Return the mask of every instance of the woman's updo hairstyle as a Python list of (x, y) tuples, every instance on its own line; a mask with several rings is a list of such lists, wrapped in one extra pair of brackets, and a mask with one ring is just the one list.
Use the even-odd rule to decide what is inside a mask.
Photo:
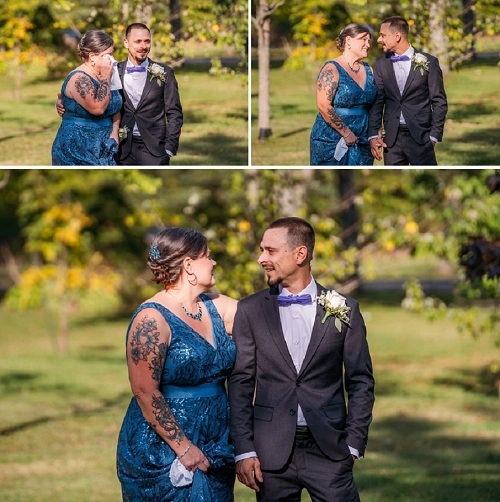
[(166, 287), (174, 285), (180, 279), (184, 258), (189, 257), (195, 260), (208, 253), (208, 245), (206, 237), (198, 231), (190, 228), (172, 227), (159, 232), (153, 239), (151, 243), (148, 260), (148, 264), (154, 276), (153, 281)]
[(84, 35), (79, 42), (77, 49), (78, 55), (83, 61), (88, 61), (90, 53), (100, 54), (114, 45), (113, 39), (106, 33), (100, 30), (91, 30)]
[(369, 27), (359, 24), (353, 23), (346, 26), (340, 33), (336, 40), (336, 46), (339, 51), (342, 52), (345, 50), (346, 38), (348, 36), (354, 38), (359, 35), (363, 33), (368, 33), (371, 39), (372, 33)]

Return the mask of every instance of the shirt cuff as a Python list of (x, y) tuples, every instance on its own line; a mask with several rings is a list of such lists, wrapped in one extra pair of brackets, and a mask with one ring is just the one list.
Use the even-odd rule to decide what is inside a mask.
[(241, 460), (245, 460), (244, 459), (253, 457), (257, 457), (257, 456), (256, 452), (252, 451), (253, 452), (250, 452), (242, 454), (235, 456), (235, 463)]
[(166, 153), (171, 157), (175, 156), (171, 151), (167, 150), (166, 149)]
[(348, 445), (350, 452), (353, 455), (359, 460), (360, 458), (359, 451), (356, 449)]
[(373, 139), (378, 138), (378, 136), (370, 136), (368, 139), (369, 142), (372, 138)]
[(432, 136), (430, 136), (430, 138), (433, 142), (438, 143), (440, 142), (435, 138)]

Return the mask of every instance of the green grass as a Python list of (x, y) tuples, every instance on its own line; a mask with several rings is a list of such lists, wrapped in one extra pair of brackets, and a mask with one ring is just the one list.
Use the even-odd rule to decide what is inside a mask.
[[(184, 125), (182, 131), (178, 155), (171, 162), (172, 166), (196, 165), (200, 166), (221, 165), (248, 166), (248, 140), (247, 85), (239, 78), (229, 79), (209, 76), (207, 67), (199, 68), (186, 67), (175, 70), (184, 113)], [(15, 101), (12, 84), (6, 75), (0, 75), (0, 165), (46, 166), (51, 164), (51, 147), (61, 121), (53, 108), (62, 84), (62, 80), (48, 81), (40, 78), (26, 77), (22, 91), (22, 101)]]
[[(449, 106), (443, 142), (436, 147), (438, 163), (445, 166), (492, 165), (500, 165), (500, 153), (497, 147), (500, 142), (500, 98), (497, 87), (500, 71), (496, 59), (484, 59), (461, 66), (457, 72), (452, 73), (445, 78), (445, 85)], [(320, 67), (305, 71), (289, 72), (279, 68), (272, 68), (271, 73), (271, 127), (273, 134), (267, 142), (262, 143), (257, 140), (258, 94), (258, 74), (256, 70), (252, 70), (252, 165), (258, 166), (263, 165), (309, 165), (309, 137), (317, 112), (315, 101), (315, 79)], [(376, 167), (384, 164), (375, 162)]]
[[(491, 371), (491, 364), (500, 362), (500, 353), (487, 338), (476, 341), (458, 333), (449, 320), (432, 324), (391, 304), (382, 305), (375, 296), (360, 299), (367, 326), (376, 379), (376, 401), (366, 458), (355, 464), (355, 475), (363, 502), (452, 502), (497, 501), (500, 490), (500, 404), (495, 383), (500, 375)], [(124, 358), (124, 336), (128, 319), (72, 323), (69, 355), (61, 356), (53, 351), (53, 326), (43, 312), (13, 313), (1, 308), (2, 328), (0, 335), (0, 501), (7, 502), (102, 502), (120, 500), (120, 490), (115, 471), (115, 451), (118, 432), (131, 395)], [(235, 491), (236, 502), (255, 501), (252, 492), (237, 483)]]

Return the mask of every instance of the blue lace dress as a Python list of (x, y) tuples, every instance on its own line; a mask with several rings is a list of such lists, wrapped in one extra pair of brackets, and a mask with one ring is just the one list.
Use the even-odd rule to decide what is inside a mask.
[(371, 153), (367, 135), (368, 127), (368, 112), (376, 97), (376, 89), (372, 72), (368, 64), (363, 62), (366, 73), (366, 79), (364, 89), (353, 79), (341, 65), (334, 61), (330, 61), (324, 64), (333, 63), (337, 67), (339, 74), (339, 84), (334, 97), (333, 106), (340, 117), (359, 139), (357, 144), (348, 148), (347, 152), (339, 161), (334, 158), (336, 147), (342, 136), (326, 122), (319, 112), (312, 129), (310, 139), (310, 165), (337, 165), (341, 166), (348, 165), (358, 166), (367, 165), (373, 165), (373, 157)]
[(65, 166), (76, 166), (91, 165), (100, 166), (117, 165), (116, 158), (118, 148), (115, 141), (110, 136), (112, 129), (112, 117), (122, 108), (122, 98), (118, 90), (111, 91), (111, 97), (106, 111), (100, 116), (93, 115), (73, 99), (68, 97), (65, 92), (68, 81), (75, 72), (83, 73), (91, 78), (96, 89), (99, 84), (93, 77), (78, 69), (69, 74), (62, 86), (61, 95), (62, 104), (65, 108), (65, 112), (62, 118), (62, 122), (52, 146), (52, 165)]
[[(135, 397), (130, 403), (119, 435), (117, 453), (117, 469), (122, 488), (123, 500), (129, 502), (163, 502), (167, 501), (184, 502), (232, 502), (235, 477), (234, 460), (234, 448), (228, 443), (229, 429), (229, 406), (224, 384), (233, 366), (236, 352), (235, 344), (226, 332), (222, 320), (213, 303), (207, 295), (200, 295), (212, 319), (214, 346), (162, 305), (155, 303), (145, 303), (134, 313), (131, 323), (139, 312), (145, 308), (153, 308), (159, 311), (169, 324), (172, 335), (161, 379), (160, 389), (178, 423), (188, 439), (201, 449), (212, 465), (206, 474), (199, 470), (195, 471), (192, 485), (174, 488), (169, 477), (171, 465), (176, 456), (172, 449), (146, 422)], [(211, 389), (218, 387), (220, 391), (216, 396)]]

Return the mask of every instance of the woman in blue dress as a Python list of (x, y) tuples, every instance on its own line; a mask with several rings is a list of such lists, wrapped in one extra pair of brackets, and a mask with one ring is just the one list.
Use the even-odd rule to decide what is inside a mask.
[(156, 283), (164, 285), (164, 289), (142, 304), (134, 313), (127, 332), (127, 361), (133, 397), (129, 406), (119, 435), (117, 453), (117, 470), (122, 489), (123, 500), (129, 502), (232, 502), (235, 475), (233, 447), (229, 443), (229, 411), (225, 382), (234, 364), (236, 349), (230, 335), (237, 302), (227, 296), (203, 293), (215, 285), (213, 270), (216, 264), (211, 257), (205, 237), (197, 231), (186, 228), (168, 228), (155, 236), (150, 248), (148, 263)]
[(320, 71), (317, 81), (316, 101), (319, 112), (311, 132), (310, 143), (310, 165), (373, 165), (373, 159), (367, 135), (368, 127), (368, 112), (376, 97), (376, 89), (372, 72), (368, 63), (360, 63), (367, 55), (371, 41), (371, 33), (368, 27), (356, 24), (350, 24), (343, 29), (336, 41), (338, 50), (342, 52), (341, 56), (327, 62)]
[(62, 85), (61, 100), (65, 110), (61, 124), (52, 147), (52, 165), (116, 165), (116, 156), (118, 152), (120, 115), (122, 100), (118, 90), (111, 90), (110, 85), (113, 66), (113, 38), (99, 30), (91, 30), (83, 36), (78, 45), (78, 54), (84, 63), (70, 73)]

